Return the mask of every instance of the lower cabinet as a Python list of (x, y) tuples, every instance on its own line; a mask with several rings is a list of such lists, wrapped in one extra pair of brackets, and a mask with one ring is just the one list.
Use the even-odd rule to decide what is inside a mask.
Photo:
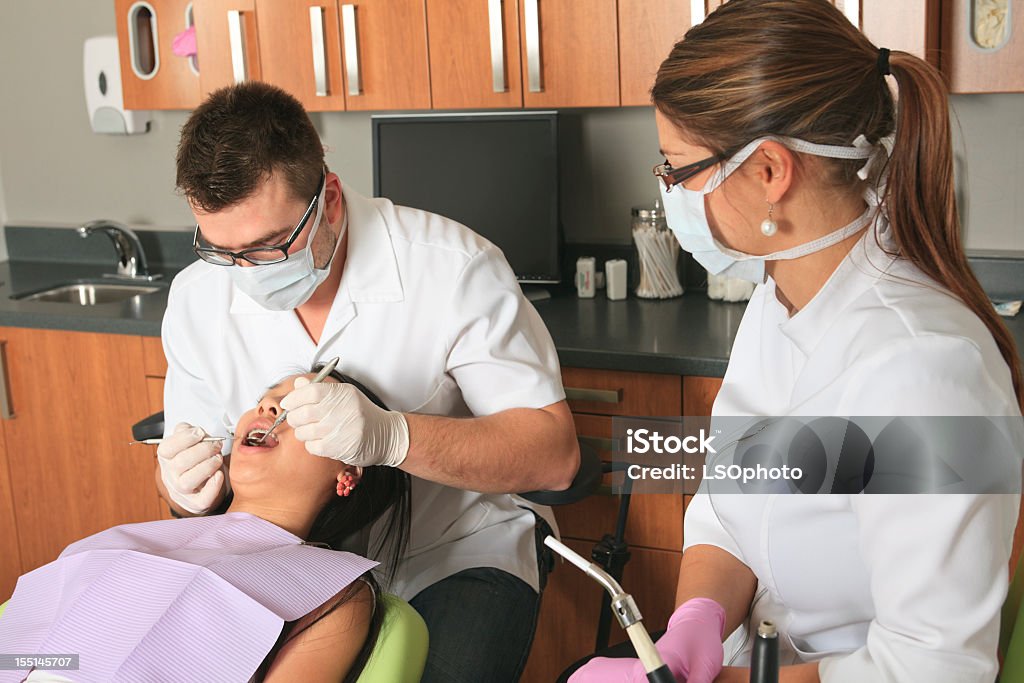
[[(142, 338), (137, 336), (0, 327), (5, 397), (0, 458), (6, 480), (0, 475), (0, 522), (3, 526), (0, 560), (0, 599), (6, 599), (13, 587), (9, 572), (19, 575), (54, 560), (69, 543), (115, 525), (160, 518), (162, 507), (153, 482), (153, 447), (129, 445), (131, 424), (149, 414), (151, 406), (144, 377)], [(19, 558), (17, 569), (11, 557)]]
[[(563, 368), (563, 379), (580, 442), (596, 449), (603, 461), (613, 459), (612, 416), (707, 416), (722, 380), (715, 378), (570, 368)], [(632, 497), (624, 536), (631, 554), (623, 574), (622, 587), (635, 598), (649, 632), (664, 628), (673, 610), (683, 542), (683, 519), (689, 496), (643, 494)], [(570, 564), (558, 561), (549, 579), (543, 598), (537, 632), (522, 680), (532, 683), (551, 683), (575, 661), (594, 652), (602, 594), (601, 587)], [(614, 532), (620, 497), (599, 493), (577, 503), (553, 508), (563, 542), (588, 559), (595, 544), (604, 535)], [(613, 619), (610, 634), (610, 645), (626, 640), (624, 632)]]

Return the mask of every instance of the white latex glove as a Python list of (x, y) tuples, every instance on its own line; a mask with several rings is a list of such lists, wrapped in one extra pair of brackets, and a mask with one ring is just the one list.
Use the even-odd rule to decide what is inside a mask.
[(295, 437), (304, 443), (308, 453), (338, 460), (354, 466), (364, 467), (382, 465), (397, 467), (405, 461), (409, 447), (409, 431), (405, 416), (399, 412), (380, 409), (352, 384), (328, 383), (312, 384), (305, 376), (295, 379), (293, 390), (281, 402), (281, 407), (288, 411), (287, 421), (294, 429)]
[(201, 442), (208, 435), (203, 429), (184, 423), (179, 423), (172, 434), (159, 445), (157, 451), (162, 480), (171, 499), (184, 509), (194, 514), (206, 514), (220, 501), (225, 481), (225, 476), (222, 468), (224, 461), (221, 453), (222, 442)]

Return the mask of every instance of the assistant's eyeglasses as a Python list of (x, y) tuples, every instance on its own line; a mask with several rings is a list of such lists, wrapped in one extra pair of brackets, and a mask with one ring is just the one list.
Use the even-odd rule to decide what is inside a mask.
[(704, 170), (717, 164), (728, 157), (721, 155), (715, 155), (679, 168), (674, 168), (667, 160), (653, 167), (653, 174), (662, 180), (669, 192), (675, 186), (695, 176)]
[(215, 265), (226, 266), (237, 265), (240, 259), (254, 265), (267, 265), (282, 262), (288, 258), (288, 251), (310, 219), (322, 197), (326, 176), (326, 171), (322, 176), (315, 193), (303, 215), (285, 242), (279, 244), (248, 248), (235, 252), (210, 245), (201, 235), (199, 223), (196, 224), (193, 245), (193, 250), (202, 260)]

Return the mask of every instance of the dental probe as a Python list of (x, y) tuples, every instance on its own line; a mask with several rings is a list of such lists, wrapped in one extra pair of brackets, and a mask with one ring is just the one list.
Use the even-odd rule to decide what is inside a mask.
[[(160, 445), (164, 440), (163, 438), (150, 438), (148, 439), (129, 442), (129, 445), (143, 444), (150, 445)], [(228, 437), (209, 436), (201, 439), (201, 442), (211, 442), (228, 440)]]
[(544, 544), (560, 555), (602, 586), (611, 595), (612, 611), (628, 636), (644, 668), (649, 683), (676, 683), (675, 678), (668, 667), (663, 661), (642, 622), (643, 618), (632, 596), (624, 592), (619, 583), (599, 566), (587, 560), (549, 534), (544, 540)]
[[(314, 384), (322, 382), (336, 367), (340, 361), (340, 357), (335, 357), (326, 363), (322, 369), (317, 374), (310, 383)], [(259, 439), (255, 441), (253, 445), (257, 445), (262, 444), (265, 440), (287, 417), (288, 411), (282, 411), (269, 430)]]

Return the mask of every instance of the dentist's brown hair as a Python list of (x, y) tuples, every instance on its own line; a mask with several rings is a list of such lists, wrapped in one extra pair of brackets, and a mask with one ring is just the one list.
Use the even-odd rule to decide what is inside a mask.
[[(685, 34), (660, 67), (652, 91), (653, 104), (690, 140), (723, 155), (731, 155), (754, 139), (771, 134), (794, 137), (817, 143), (849, 146), (860, 133), (873, 143), (895, 131), (895, 144), (889, 163), (884, 203), (899, 253), (963, 302), (986, 324), (1009, 368), (1019, 405), (1024, 406), (1021, 366), (1012, 337), (968, 265), (961, 238), (961, 227), (955, 201), (952, 141), (947, 89), (937, 69), (916, 56), (893, 49), (887, 63), (898, 88), (898, 108), (883, 76), (885, 58), (879, 59), (879, 50), (827, 0), (730, 0)], [(815, 159), (827, 172), (825, 183), (858, 195), (865, 185), (855, 174), (864, 161)]]

